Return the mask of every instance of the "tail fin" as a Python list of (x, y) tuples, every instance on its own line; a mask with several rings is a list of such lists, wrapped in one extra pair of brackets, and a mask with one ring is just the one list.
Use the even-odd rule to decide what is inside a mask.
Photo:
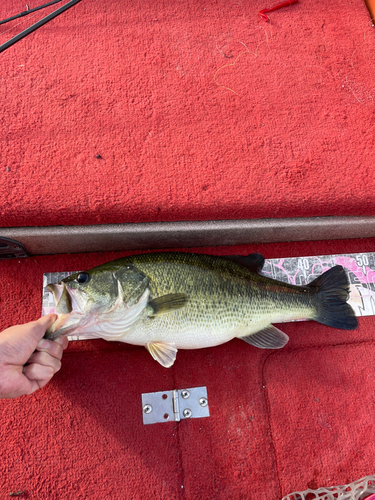
[(358, 322), (353, 309), (347, 302), (349, 294), (349, 283), (345, 272), (342, 266), (337, 265), (327, 271), (308, 285), (310, 289), (316, 292), (316, 301), (317, 315), (313, 319), (318, 322), (336, 328), (348, 330), (353, 330), (357, 328)]

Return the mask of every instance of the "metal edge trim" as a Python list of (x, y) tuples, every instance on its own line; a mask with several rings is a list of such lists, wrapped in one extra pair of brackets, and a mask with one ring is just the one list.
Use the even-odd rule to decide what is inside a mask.
[(270, 219), (169, 222), (133, 223), (80, 226), (16, 227), (10, 228), (0, 228), (0, 236), (18, 241), (24, 245), (31, 255), (70, 253), (157, 249), (267, 243), (291, 241), (307, 241), (364, 238), (375, 237), (375, 217), (341, 216), (325, 217)]

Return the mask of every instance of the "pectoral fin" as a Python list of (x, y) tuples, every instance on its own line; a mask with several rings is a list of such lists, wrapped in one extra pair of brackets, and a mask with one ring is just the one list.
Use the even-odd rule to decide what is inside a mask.
[(269, 325), (268, 327), (256, 333), (249, 335), (245, 337), (240, 338), (249, 344), (250, 344), (256, 347), (264, 349), (279, 349), (283, 347), (288, 343), (289, 337), (284, 333), (273, 325)]
[(177, 350), (174, 344), (170, 343), (156, 342), (150, 342), (146, 344), (146, 347), (150, 353), (153, 358), (160, 363), (163, 367), (167, 368), (171, 367), (174, 363), (176, 358)]
[(149, 316), (151, 317), (175, 311), (185, 306), (188, 300), (187, 294), (182, 293), (178, 293), (174, 294), (169, 294), (153, 299), (148, 303), (149, 309)]

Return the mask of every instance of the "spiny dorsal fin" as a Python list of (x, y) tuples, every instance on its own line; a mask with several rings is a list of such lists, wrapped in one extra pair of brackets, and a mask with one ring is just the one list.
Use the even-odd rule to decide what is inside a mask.
[(231, 260), (248, 268), (251, 272), (259, 273), (262, 269), (264, 265), (265, 259), (262, 254), (258, 253), (254, 253), (247, 256), (241, 256), (237, 255), (225, 256), (225, 258)]
[(174, 363), (176, 358), (177, 353), (177, 349), (174, 344), (170, 343), (156, 342), (150, 342), (146, 344), (146, 347), (150, 353), (153, 358), (160, 363), (163, 367), (167, 368), (171, 367)]
[(285, 346), (289, 339), (289, 337), (283, 332), (274, 326), (270, 324), (268, 327), (256, 333), (249, 335), (245, 337), (240, 338), (249, 344), (250, 344), (256, 347), (264, 349), (279, 349)]
[(188, 296), (183, 293), (176, 293), (174, 294), (169, 294), (153, 299), (149, 301), (148, 306), (150, 307), (149, 316), (156, 316), (167, 313), (172, 312), (181, 308), (185, 306), (188, 300)]

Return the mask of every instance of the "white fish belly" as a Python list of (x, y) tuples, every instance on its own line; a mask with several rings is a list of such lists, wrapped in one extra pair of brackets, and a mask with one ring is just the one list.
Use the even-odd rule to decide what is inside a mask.
[(177, 311), (172, 314), (168, 314), (155, 318), (149, 318), (146, 314), (133, 326), (131, 330), (118, 340), (131, 344), (138, 345), (145, 345), (150, 342), (159, 342), (172, 343), (176, 345), (177, 349), (196, 349), (219, 345), (229, 341), (238, 335), (239, 331), (246, 331), (246, 322), (242, 327), (237, 323), (226, 318), (210, 317), (208, 314), (201, 318), (196, 317), (189, 321), (182, 312)]
[(267, 327), (272, 323), (276, 323), (298, 319), (307, 319), (308, 311), (283, 311), (275, 309), (266, 311), (251, 311), (248, 306), (240, 315), (238, 309), (235, 314), (208, 314), (186, 315), (183, 310), (153, 318), (148, 317), (147, 313), (143, 314), (139, 321), (135, 323), (129, 331), (119, 338), (115, 339), (129, 344), (145, 346), (148, 342), (162, 342), (175, 344), (177, 349), (196, 349), (216, 346), (227, 342), (235, 338), (243, 337), (259, 331)]
[(135, 345), (140, 345), (144, 346), (150, 342), (161, 342), (175, 344), (177, 349), (196, 349), (220, 345), (229, 341), (237, 336), (227, 331), (213, 331), (213, 329), (200, 329), (191, 327), (173, 331), (166, 329), (162, 331), (156, 331), (140, 329), (136, 328), (122, 337), (116, 340)]
[(256, 332), (270, 324), (269, 318), (265, 317), (251, 318), (247, 318), (245, 314), (243, 316), (226, 314), (221, 316), (216, 314), (197, 315), (193, 317), (187, 317), (183, 312), (177, 311), (171, 314), (167, 314), (156, 318), (149, 318), (146, 314), (126, 333), (120, 338), (116, 339), (130, 344), (139, 345), (145, 345), (150, 342), (159, 342), (172, 343), (176, 345), (177, 349), (195, 349), (216, 346), (227, 342), (236, 337), (242, 337)]

